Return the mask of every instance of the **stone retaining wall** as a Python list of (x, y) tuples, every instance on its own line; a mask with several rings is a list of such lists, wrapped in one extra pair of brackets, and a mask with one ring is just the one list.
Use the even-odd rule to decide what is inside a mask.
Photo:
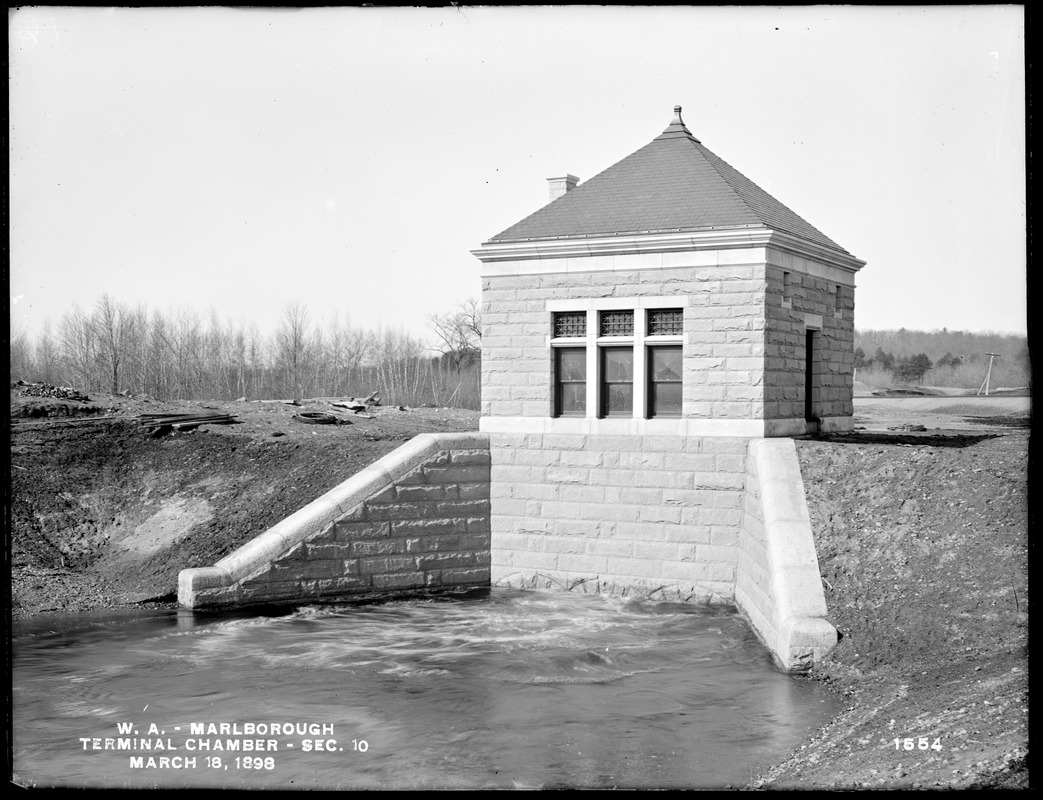
[(489, 460), (488, 437), (478, 433), (427, 434), (416, 437), (209, 568), (183, 570), (179, 577), (179, 603), (186, 607), (214, 607), (279, 602), (326, 601), (372, 595), (387, 596), (400, 592), (488, 586), (490, 581)]

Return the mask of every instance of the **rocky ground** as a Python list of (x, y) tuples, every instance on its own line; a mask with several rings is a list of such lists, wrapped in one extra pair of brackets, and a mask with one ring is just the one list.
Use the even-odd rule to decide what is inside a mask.
[[(1028, 786), (1027, 410), (969, 400), (956, 405), (865, 404), (855, 434), (797, 440), (830, 616), (843, 637), (834, 652), (805, 679), (822, 681), (847, 699), (846, 710), (789, 758), (752, 783), (752, 788), (1024, 788)], [(144, 602), (171, 603), (181, 568), (208, 565), (418, 433), (476, 429), (477, 414), (458, 410), (376, 408), (369, 419), (341, 412), (319, 399), (298, 407), (279, 402), (164, 403), (116, 396), (90, 399), (26, 394), (17, 386), (11, 396), (10, 547), (12, 614), (17, 617), (56, 611), (83, 611)], [(141, 425), (140, 415), (160, 412), (235, 414), (237, 423), (155, 435)], [(314, 425), (292, 419), (302, 411), (337, 413), (352, 424)]]

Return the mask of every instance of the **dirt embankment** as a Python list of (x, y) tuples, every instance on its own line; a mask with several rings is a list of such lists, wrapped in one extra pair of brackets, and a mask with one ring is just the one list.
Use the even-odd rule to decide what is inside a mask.
[(864, 432), (797, 443), (830, 618), (843, 637), (832, 654), (812, 672), (811, 679), (825, 682), (849, 699), (848, 708), (790, 759), (767, 774), (759, 785), (775, 787), (887, 788), (1027, 788), (1028, 715), (1027, 430), (994, 425), (989, 433), (930, 431), (922, 434)]
[[(11, 438), (11, 537), (12, 611), (16, 617), (51, 611), (78, 612), (172, 596), (180, 569), (211, 564), (419, 433), (477, 429), (477, 413), (457, 410), (374, 407), (369, 418), (341, 412), (345, 424), (305, 424), (292, 418), (303, 411), (324, 412), (337, 411), (320, 400), (297, 406), (276, 402), (242, 402), (158, 403), (111, 396), (85, 401), (28, 397), (13, 391)], [(237, 423), (155, 435), (139, 423), (143, 413), (236, 414)]]

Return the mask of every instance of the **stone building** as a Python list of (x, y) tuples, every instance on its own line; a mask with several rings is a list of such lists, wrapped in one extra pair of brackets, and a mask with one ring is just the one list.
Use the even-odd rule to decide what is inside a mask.
[(395, 450), (209, 567), (181, 570), (178, 601), (188, 608), (345, 599), (504, 585), (641, 595), (654, 599), (735, 603), (785, 670), (805, 669), (834, 646), (794, 444), (788, 435), (852, 428), (853, 277), (861, 263), (705, 148), (684, 126), (677, 107), (672, 124), (652, 142), (581, 186), (572, 175), (551, 179), (551, 203), (474, 251), (483, 263), (483, 407), (479, 433), (421, 435)]
[(481, 431), (489, 434), (491, 474), (492, 581), (500, 584), (635, 591), (666, 598), (736, 600), (736, 580), (743, 556), (740, 541), (753, 481), (748, 474), (752, 440), (852, 429), (854, 275), (864, 264), (706, 148), (684, 125), (679, 105), (668, 128), (646, 145), (583, 184), (571, 175), (550, 179), (550, 203), (473, 250), (483, 269), (483, 358)]

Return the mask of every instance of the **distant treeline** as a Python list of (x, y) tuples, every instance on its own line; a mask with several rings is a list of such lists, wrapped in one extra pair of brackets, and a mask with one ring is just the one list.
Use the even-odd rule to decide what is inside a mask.
[(920, 331), (903, 329), (896, 330), (867, 330), (855, 332), (854, 364), (864, 382), (877, 385), (892, 382), (926, 384), (970, 389), (980, 385), (988, 369), (991, 353), (995, 355), (990, 387), (1024, 387), (1029, 385), (1030, 371), (1027, 337), (1019, 335), (957, 331)]
[[(450, 312), (430, 315), (427, 322), (434, 346), (406, 333), (389, 329), (367, 330), (333, 320), (322, 328), (311, 323), (306, 306), (299, 301), (287, 304), (274, 334), (262, 335), (256, 325), (224, 323), (213, 309), (205, 316), (187, 308), (164, 314), (141, 305), (133, 308), (105, 294), (87, 312), (77, 307), (63, 315), (55, 331), (49, 323), (37, 338), (13, 331), (10, 344), (10, 377), (95, 392), (145, 394), (160, 399), (262, 399), (367, 395), (376, 390), (386, 404), (418, 406), (426, 404), (477, 409), (480, 401), (481, 319), (477, 301), (467, 299)], [(997, 353), (990, 386), (1028, 386), (1030, 373), (1026, 336), (958, 331), (919, 331), (900, 329), (855, 331), (855, 364), (860, 380), (875, 385), (904, 381), (975, 389), (983, 380), (991, 353)]]
[(324, 327), (312, 325), (304, 303), (289, 302), (274, 334), (262, 335), (255, 324), (244, 326), (221, 321), (214, 309), (205, 317), (187, 308), (165, 314), (142, 306), (130, 307), (105, 294), (87, 312), (77, 307), (63, 315), (56, 330), (48, 323), (38, 338), (12, 332), (10, 347), (10, 379), (78, 388), (87, 392), (143, 394), (159, 399), (256, 399), (361, 396), (376, 391), (387, 405), (479, 407), (480, 317), (476, 302), (467, 301), (451, 312), (428, 317), (435, 346), (402, 331), (388, 329), (368, 330), (334, 320)]

